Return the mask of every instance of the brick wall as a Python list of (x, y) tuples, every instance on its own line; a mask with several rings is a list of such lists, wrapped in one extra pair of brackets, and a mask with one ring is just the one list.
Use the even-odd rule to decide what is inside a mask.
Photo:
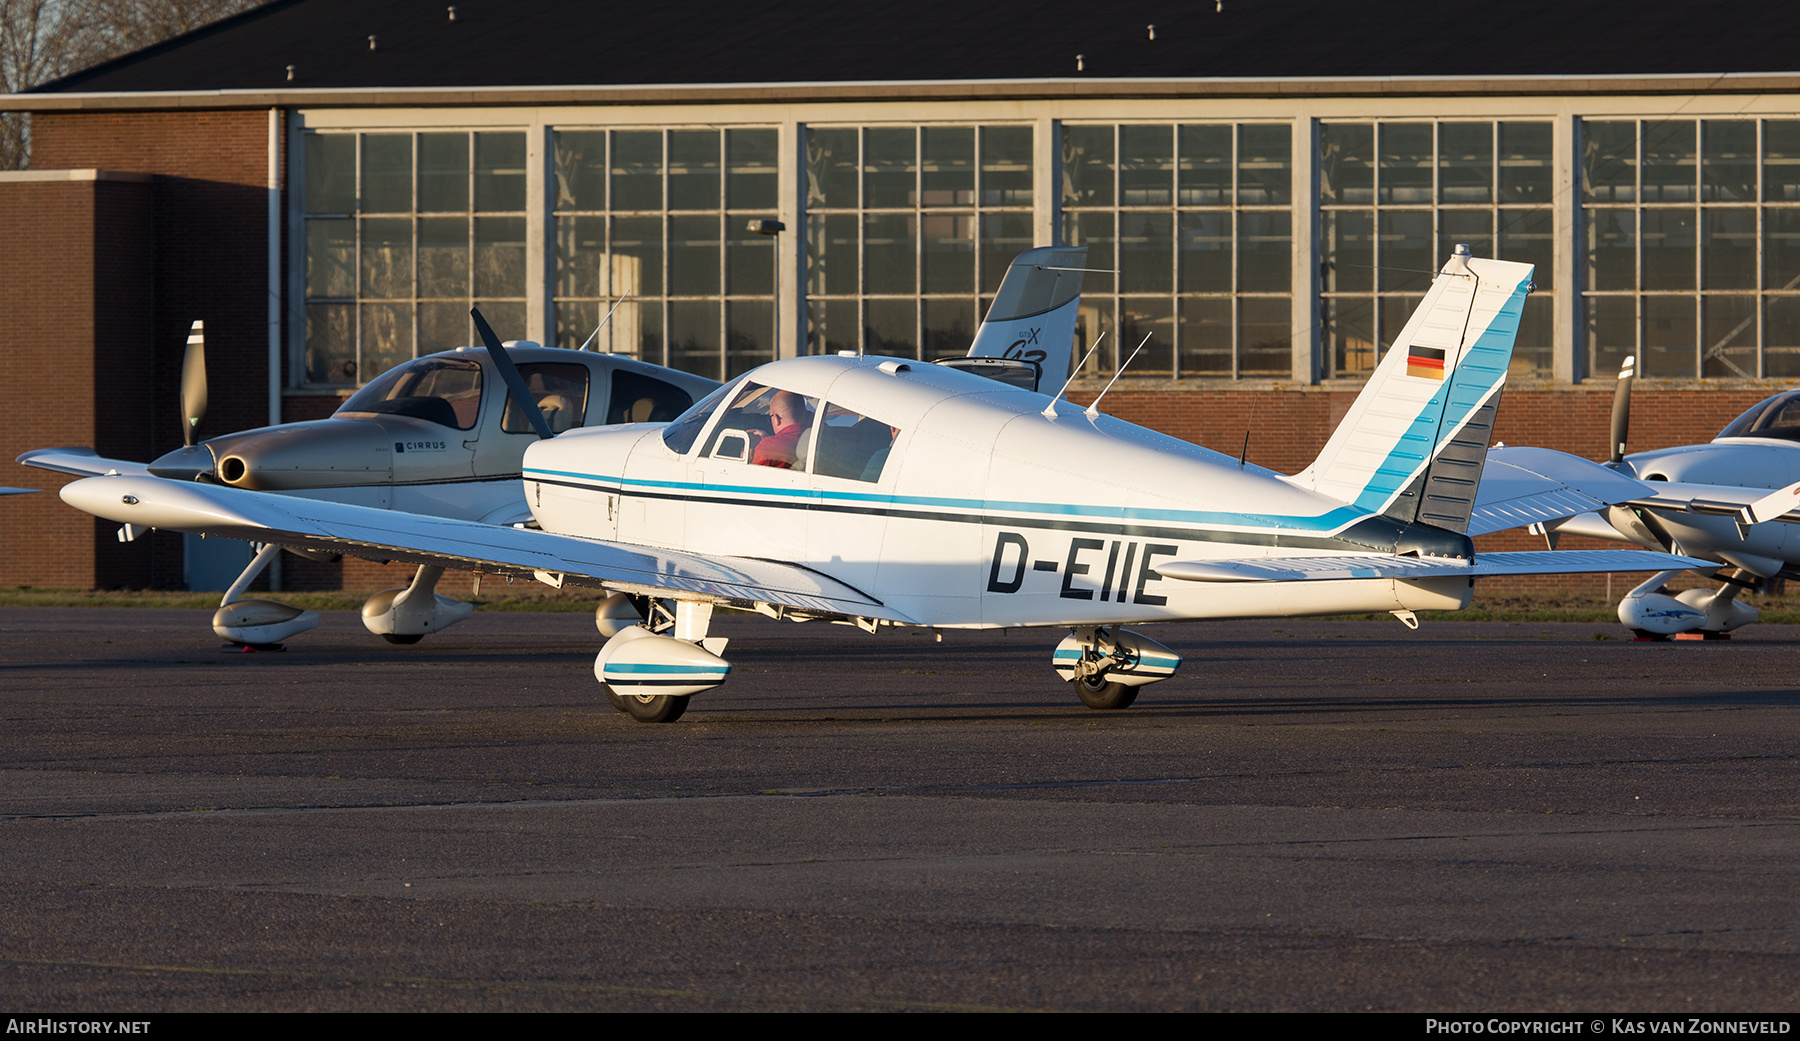
[(49, 494), (0, 498), (0, 586), (29, 585), (67, 588), (142, 586), (150, 583), (159, 548), (147, 540), (134, 547), (121, 547), (113, 537), (114, 526), (73, 512), (54, 495), (71, 478), (19, 466), (11, 459), (29, 448), (88, 445), (112, 457), (143, 459), (149, 444), (146, 393), (152, 284), (150, 267), (151, 185), (143, 182), (86, 179), (0, 182), (0, 313), (6, 314), (6, 348), (0, 352), (0, 484), (46, 489)]
[[(262, 425), (267, 422), (267, 112), (38, 113), (33, 119), (32, 164), (35, 170), (93, 168), (155, 175), (146, 237), (135, 249), (153, 266), (152, 305), (146, 348), (136, 347), (133, 360), (109, 349), (107, 327), (96, 328), (93, 350), (131, 372), (130, 384), (149, 412), (147, 435), (126, 458), (149, 459), (180, 445), (179, 373), (188, 330), (195, 318), (206, 320), (211, 404), (198, 433), (202, 438)], [(122, 548), (131, 559), (150, 562), (141, 582), (172, 588), (182, 584), (179, 539), (163, 541), (147, 558), (140, 545)]]

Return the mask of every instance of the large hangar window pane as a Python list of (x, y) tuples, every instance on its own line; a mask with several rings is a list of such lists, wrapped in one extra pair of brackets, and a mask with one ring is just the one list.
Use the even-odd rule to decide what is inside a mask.
[(858, 230), (860, 223), (855, 214), (823, 214), (810, 217), (807, 222), (807, 292), (809, 296), (854, 296), (859, 292), (860, 250)]
[(1438, 178), (1440, 203), (1464, 203), (1485, 204), (1494, 200), (1494, 123), (1476, 123), (1444, 123), (1439, 126)]
[(1201, 293), (1229, 293), (1233, 286), (1233, 216), (1229, 210), (1188, 212), (1179, 213), (1180, 224), (1178, 266), (1179, 270), (1179, 291), (1184, 294)]
[(747, 226), (754, 217), (741, 220), (734, 219), (727, 222), (726, 263), (726, 293), (735, 296), (751, 295), (772, 296), (775, 255), (775, 243), (773, 237), (749, 231)]
[(989, 126), (981, 128), (981, 201), (984, 206), (1030, 207), (1033, 203), (1033, 187), (1032, 128), (1023, 126)]
[(1642, 124), (1642, 166), (1641, 171), (1642, 201), (1646, 203), (1683, 203), (1696, 201), (1698, 172), (1695, 120), (1689, 119), (1677, 120), (1647, 121)]
[(356, 211), (356, 136), (347, 134), (330, 135), (308, 134), (305, 140), (305, 209), (307, 213), (328, 214), (350, 214)]
[(357, 382), (355, 304), (308, 304), (307, 309), (307, 331), (304, 364), (305, 378), (308, 383), (323, 385), (353, 384)]
[(718, 130), (674, 130), (669, 132), (668, 149), (668, 197), (670, 210), (716, 210), (720, 208), (721, 139)]
[(932, 213), (921, 216), (921, 250), (920, 259), (924, 293), (929, 294), (974, 294), (974, 272), (975, 221), (973, 216)]
[(1762, 125), (1762, 156), (1763, 200), (1767, 202), (1800, 202), (1800, 120), (1767, 120)]
[(598, 295), (614, 298), (628, 295), (637, 299), (660, 297), (663, 293), (663, 221), (656, 217), (612, 217), (609, 262), (609, 283), (605, 292)]
[(1702, 123), (1703, 161), (1700, 166), (1702, 180), (1701, 197), (1703, 202), (1733, 202), (1754, 203), (1757, 199), (1757, 165), (1756, 124), (1754, 120), (1707, 120)]
[(313, 218), (306, 221), (307, 244), (305, 285), (308, 298), (354, 298), (356, 294), (357, 272), (356, 222), (348, 219), (329, 219)]
[(1233, 188), (1236, 173), (1233, 151), (1233, 128), (1228, 125), (1184, 125), (1179, 128), (1178, 147), (1180, 158), (1178, 174), (1178, 203), (1183, 206), (1230, 206), (1233, 202)]
[(525, 293), (526, 220), (522, 217), (479, 217), (474, 220), (474, 294), (480, 297), (491, 298), (523, 297)]
[(1374, 126), (1370, 124), (1341, 124), (1329, 123), (1321, 126), (1319, 132), (1320, 150), (1319, 167), (1321, 202), (1327, 205), (1365, 205), (1374, 203)]
[(663, 134), (659, 131), (614, 131), (610, 139), (610, 199), (607, 208), (616, 211), (654, 211), (663, 209)]
[(1647, 377), (1669, 379), (1691, 379), (1696, 377), (1696, 300), (1690, 296), (1645, 295), (1643, 299), (1643, 348), (1640, 360), (1643, 374)]
[(1585, 224), (1586, 236), (1586, 287), (1592, 291), (1629, 291), (1637, 288), (1637, 212), (1629, 209), (1604, 209), (1591, 211)]
[(1114, 126), (1064, 126), (1062, 134), (1062, 191), (1064, 205), (1069, 207), (1112, 206), (1114, 199)]
[(1501, 122), (1498, 129), (1499, 147), (1498, 177), (1500, 202), (1513, 204), (1530, 203), (1548, 205), (1552, 201), (1554, 181), (1552, 124), (1545, 122)]
[(1587, 202), (1634, 202), (1637, 198), (1637, 123), (1629, 121), (1584, 121), (1582, 125), (1582, 179), (1583, 199)]
[(558, 131), (554, 137), (554, 184), (557, 209), (596, 211), (606, 209), (606, 133), (598, 131)]
[(1292, 143), (1291, 128), (1284, 124), (1249, 124), (1238, 127), (1238, 204), (1245, 206), (1289, 206), (1292, 200)]
[(413, 297), (412, 221), (408, 218), (365, 218), (361, 223), (360, 264), (360, 297), (388, 299)]
[(611, 295), (602, 281), (607, 248), (606, 237), (606, 218), (602, 216), (563, 216), (556, 219), (556, 262), (554, 288), (557, 298), (597, 298)]
[(412, 306), (403, 304), (362, 303), (360, 307), (360, 360), (357, 377), (364, 382), (413, 357)]
[(987, 294), (996, 292), (1013, 258), (1033, 246), (1030, 212), (987, 212), (981, 216), (980, 291)]
[(669, 219), (669, 291), (671, 296), (715, 296), (720, 294), (720, 217), (713, 215), (699, 216), (674, 216)]
[(465, 212), (469, 211), (470, 170), (468, 133), (426, 133), (418, 135), (418, 208), (420, 212)]
[(1731, 378), (1752, 379), (1758, 377), (1757, 326), (1757, 301), (1753, 294), (1733, 295), (1709, 295), (1703, 298), (1701, 372), (1702, 378)]
[(720, 300), (676, 300), (669, 303), (669, 351), (671, 366), (713, 379), (724, 379), (721, 353)]
[(778, 133), (771, 129), (732, 129), (726, 131), (727, 165), (727, 206), (733, 209), (777, 209), (778, 161)]
[(523, 212), (526, 207), (525, 163), (526, 159), (525, 135), (521, 133), (475, 133), (475, 151), (474, 192), (475, 210), (483, 212)]
[(775, 314), (772, 300), (733, 300), (726, 303), (728, 325), (725, 379), (731, 379), (759, 365), (775, 359)]
[(974, 301), (970, 299), (927, 299), (923, 301), (924, 355), (926, 361), (965, 355), (974, 337), (977, 324)]
[(361, 163), (361, 211), (365, 213), (404, 213), (413, 211), (413, 134), (371, 134), (363, 136)]
[(1291, 372), (1291, 303), (1287, 298), (1243, 297), (1239, 304), (1239, 374), (1245, 376), (1262, 376), (1285, 377)]
[(864, 219), (864, 292), (871, 294), (914, 294), (917, 286), (915, 266), (918, 258), (917, 217), (911, 214), (871, 214)]
[(881, 127), (864, 130), (863, 167), (863, 206), (870, 208), (912, 208), (918, 203), (917, 190), (918, 165), (916, 133), (914, 128)]
[(1175, 161), (1173, 127), (1166, 125), (1126, 125), (1119, 128), (1119, 181), (1121, 206), (1153, 206), (1164, 207), (1172, 205)]
[(1703, 288), (1711, 290), (1728, 289), (1753, 289), (1757, 288), (1756, 267), (1756, 212), (1754, 208), (1708, 208), (1702, 211), (1703, 227)]
[(1434, 157), (1433, 128), (1431, 124), (1383, 123), (1378, 126), (1380, 160), (1378, 174), (1378, 202), (1385, 204), (1419, 204), (1432, 202)]
[(1122, 211), (1119, 216), (1120, 225), (1119, 250), (1120, 291), (1126, 293), (1170, 293), (1173, 289), (1174, 261), (1174, 214), (1167, 212), (1144, 212)]
[(975, 127), (923, 127), (920, 132), (923, 156), (921, 170), (921, 205), (927, 207), (969, 207), (974, 205), (975, 181)]
[(832, 208), (851, 209), (860, 205), (860, 180), (859, 135), (855, 129), (810, 128), (806, 129), (806, 204), (809, 210), (816, 208)]

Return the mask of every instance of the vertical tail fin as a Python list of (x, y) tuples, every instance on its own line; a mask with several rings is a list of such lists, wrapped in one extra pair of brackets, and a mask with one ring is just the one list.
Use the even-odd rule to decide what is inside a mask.
[(1042, 247), (1026, 251), (1013, 260), (976, 335), (967, 357), (1010, 359), (1033, 364), (1038, 370), (1036, 390), (1054, 392), (1068, 377), (1084, 268), (1087, 257), (1087, 247)]
[(1462, 533), (1466, 531), (1496, 411), (1510, 361), (1533, 268), (1528, 264), (1469, 258), (1466, 247), (1459, 245), (1315, 462), (1292, 480), (1369, 511)]

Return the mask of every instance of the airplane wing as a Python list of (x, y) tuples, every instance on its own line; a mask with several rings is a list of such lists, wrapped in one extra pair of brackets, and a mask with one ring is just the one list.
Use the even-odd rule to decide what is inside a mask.
[(912, 622), (861, 591), (797, 564), (748, 558), (714, 557), (380, 509), (145, 476), (103, 476), (73, 482), (60, 491), (65, 502), (91, 514), (124, 523), (335, 552), (369, 559), (431, 565), (622, 591), (749, 606), (760, 603), (811, 613)]
[(1480, 554), (1477, 559), (1408, 557), (1382, 554), (1224, 560), (1173, 561), (1154, 567), (1164, 578), (1208, 582), (1280, 582), (1361, 579), (1420, 579), (1444, 577), (1486, 577), (1513, 575), (1696, 569), (1714, 570), (1720, 565), (1695, 558), (1635, 550), (1601, 550), (1593, 551), (1529, 551)]
[(1539, 448), (1490, 448), (1467, 533), (1473, 536), (1604, 510), (1608, 506), (1635, 502), (1655, 495), (1661, 486), (1636, 480), (1613, 469), (1570, 454)]
[(101, 457), (92, 448), (76, 447), (34, 449), (16, 457), (16, 463), (41, 469), (83, 476), (99, 476), (111, 473), (120, 475), (139, 476), (148, 475), (147, 464)]

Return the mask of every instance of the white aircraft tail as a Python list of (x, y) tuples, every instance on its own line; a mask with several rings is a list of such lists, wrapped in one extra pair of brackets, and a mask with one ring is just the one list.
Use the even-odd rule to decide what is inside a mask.
[(1470, 258), (1465, 247), (1459, 245), (1317, 459), (1291, 481), (1349, 503), (1408, 523), (1417, 522), (1461, 533), (1468, 527), (1497, 408), (1511, 359), (1525, 296), (1531, 289), (1532, 264)]
[(1039, 370), (1036, 389), (1052, 394), (1067, 381), (1087, 251), (1087, 247), (1042, 247), (1026, 251), (1013, 260), (976, 335), (967, 357), (1010, 359), (1035, 365)]

